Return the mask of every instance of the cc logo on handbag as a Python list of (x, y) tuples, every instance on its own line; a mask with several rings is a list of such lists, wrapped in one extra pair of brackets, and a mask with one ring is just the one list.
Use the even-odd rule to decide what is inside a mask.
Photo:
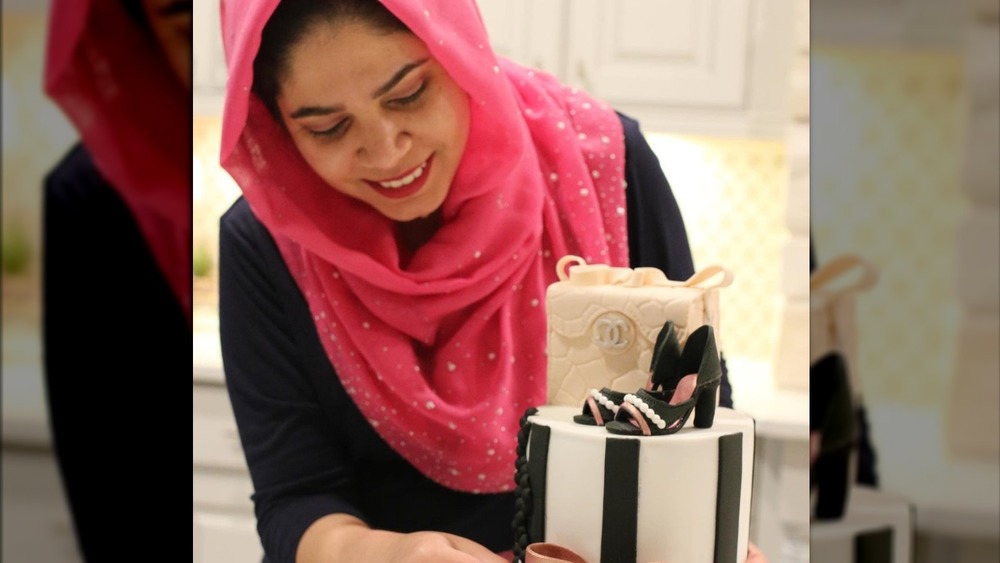
[(599, 316), (593, 326), (593, 341), (598, 347), (611, 352), (621, 352), (627, 349), (635, 338), (632, 323), (626, 316), (616, 312), (607, 312)]

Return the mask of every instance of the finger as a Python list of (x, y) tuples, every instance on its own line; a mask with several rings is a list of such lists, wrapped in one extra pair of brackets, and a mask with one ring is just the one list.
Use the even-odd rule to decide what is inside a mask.
[(471, 540), (459, 536), (449, 535), (449, 539), (453, 547), (458, 550), (475, 558), (475, 561), (479, 563), (509, 563), (509, 560), (504, 558), (483, 546)]

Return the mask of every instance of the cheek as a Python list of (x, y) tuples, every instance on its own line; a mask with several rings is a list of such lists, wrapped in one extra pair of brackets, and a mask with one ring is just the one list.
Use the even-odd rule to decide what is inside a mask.
[(446, 139), (448, 144), (454, 151), (459, 158), (464, 150), (467, 139), (470, 125), (470, 114), (468, 98), (464, 93), (456, 87), (446, 99), (448, 119), (441, 120), (441, 124), (446, 128), (442, 130), (442, 134)]
[(350, 181), (350, 163), (348, 158), (340, 151), (298, 142), (298, 148), (304, 159), (317, 175), (333, 187), (339, 191), (349, 193)]

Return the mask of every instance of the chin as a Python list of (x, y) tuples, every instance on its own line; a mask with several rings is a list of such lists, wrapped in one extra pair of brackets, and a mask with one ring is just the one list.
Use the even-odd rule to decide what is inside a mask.
[(405, 213), (399, 213), (394, 216), (389, 216), (389, 218), (397, 222), (406, 223), (426, 219), (432, 216), (436, 210), (429, 211), (416, 211)]
[(442, 201), (433, 202), (429, 204), (426, 202), (414, 202), (414, 205), (401, 206), (401, 209), (387, 210), (383, 211), (384, 215), (397, 222), (408, 222), (426, 219), (433, 216), (437, 211), (441, 209), (443, 202), (443, 198)]

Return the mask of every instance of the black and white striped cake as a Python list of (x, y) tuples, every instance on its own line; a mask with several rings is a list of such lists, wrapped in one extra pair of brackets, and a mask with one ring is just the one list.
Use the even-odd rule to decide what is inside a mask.
[(577, 424), (572, 421), (579, 408), (547, 405), (525, 417), (521, 430), (520, 455), (517, 468), (519, 513), (515, 522), (518, 544), (554, 543), (573, 550), (588, 561), (605, 563), (647, 561), (682, 561), (686, 563), (739, 563), (745, 560), (748, 547), (754, 452), (754, 419), (733, 409), (717, 408), (713, 427), (701, 430), (690, 425), (673, 435), (633, 437), (611, 434), (602, 427)]

